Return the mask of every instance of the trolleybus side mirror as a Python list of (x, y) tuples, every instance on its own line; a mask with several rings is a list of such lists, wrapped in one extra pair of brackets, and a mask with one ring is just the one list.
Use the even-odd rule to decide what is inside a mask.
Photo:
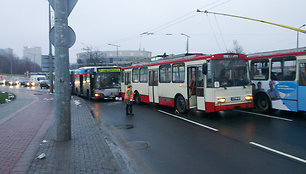
[(207, 63), (204, 63), (202, 66), (202, 73), (206, 75), (208, 70)]

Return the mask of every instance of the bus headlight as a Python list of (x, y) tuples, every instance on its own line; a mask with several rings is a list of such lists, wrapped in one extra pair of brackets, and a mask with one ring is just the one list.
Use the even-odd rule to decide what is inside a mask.
[(224, 98), (218, 98), (217, 101), (219, 103), (225, 103), (226, 99)]
[(247, 100), (248, 101), (253, 99), (253, 97), (251, 96), (245, 96), (245, 100)]

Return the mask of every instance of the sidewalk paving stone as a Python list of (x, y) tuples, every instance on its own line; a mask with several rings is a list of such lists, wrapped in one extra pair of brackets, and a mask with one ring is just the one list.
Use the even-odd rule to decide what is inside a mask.
[(71, 101), (71, 120), (72, 138), (70, 141), (60, 142), (54, 140), (55, 134), (55, 127), (53, 124), (47, 132), (44, 138), (48, 142), (42, 143), (36, 155), (36, 157), (43, 153), (47, 154), (45, 159), (34, 159), (28, 171), (29, 174), (44, 173), (93, 173), (113, 174), (122, 173), (118, 164), (104, 139), (103, 135), (91, 114), (85, 102), (81, 99), (74, 96), (72, 100), (78, 100), (82, 103), (79, 106), (75, 105), (73, 101)]

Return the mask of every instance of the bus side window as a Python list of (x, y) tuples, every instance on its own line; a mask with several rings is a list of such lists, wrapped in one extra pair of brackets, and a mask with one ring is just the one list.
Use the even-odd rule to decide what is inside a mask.
[(306, 63), (300, 63), (300, 67), (299, 80), (299, 85), (302, 86), (306, 86)]
[(125, 85), (131, 84), (130, 73), (131, 72), (125, 72)]

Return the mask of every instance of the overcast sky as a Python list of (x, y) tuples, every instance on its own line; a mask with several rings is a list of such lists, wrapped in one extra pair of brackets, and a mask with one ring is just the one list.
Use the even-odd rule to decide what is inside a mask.
[[(151, 52), (155, 55), (164, 53), (171, 54), (178, 54), (186, 52), (186, 37), (179, 34), (184, 33), (190, 36), (189, 52), (198, 52), (210, 54), (224, 52), (233, 49), (233, 41), (237, 40), (246, 53), (250, 53), (282, 49), (296, 48), (297, 32), (263, 23), (222, 16), (208, 15), (201, 13), (196, 13), (197, 9), (243, 16), (267, 21), (294, 27), (299, 27), (306, 23), (306, 0), (272, 0), (111, 0), (107, 1), (99, 0), (79, 0), (69, 18), (69, 24), (74, 30), (76, 34), (76, 43), (70, 50), (70, 62), (76, 62), (76, 53), (82, 52), (82, 48), (91, 47), (95, 50), (106, 51), (117, 49), (113, 46), (109, 46), (108, 43), (120, 45), (119, 50), (135, 50), (144, 49)], [(24, 46), (34, 47), (41, 46), (43, 54), (48, 54), (48, 0), (0, 0), (0, 48), (12, 48), (17, 56), (21, 57)], [(300, 47), (306, 46), (306, 34), (300, 33)], [(155, 34), (139, 36), (144, 32), (151, 32)]]

